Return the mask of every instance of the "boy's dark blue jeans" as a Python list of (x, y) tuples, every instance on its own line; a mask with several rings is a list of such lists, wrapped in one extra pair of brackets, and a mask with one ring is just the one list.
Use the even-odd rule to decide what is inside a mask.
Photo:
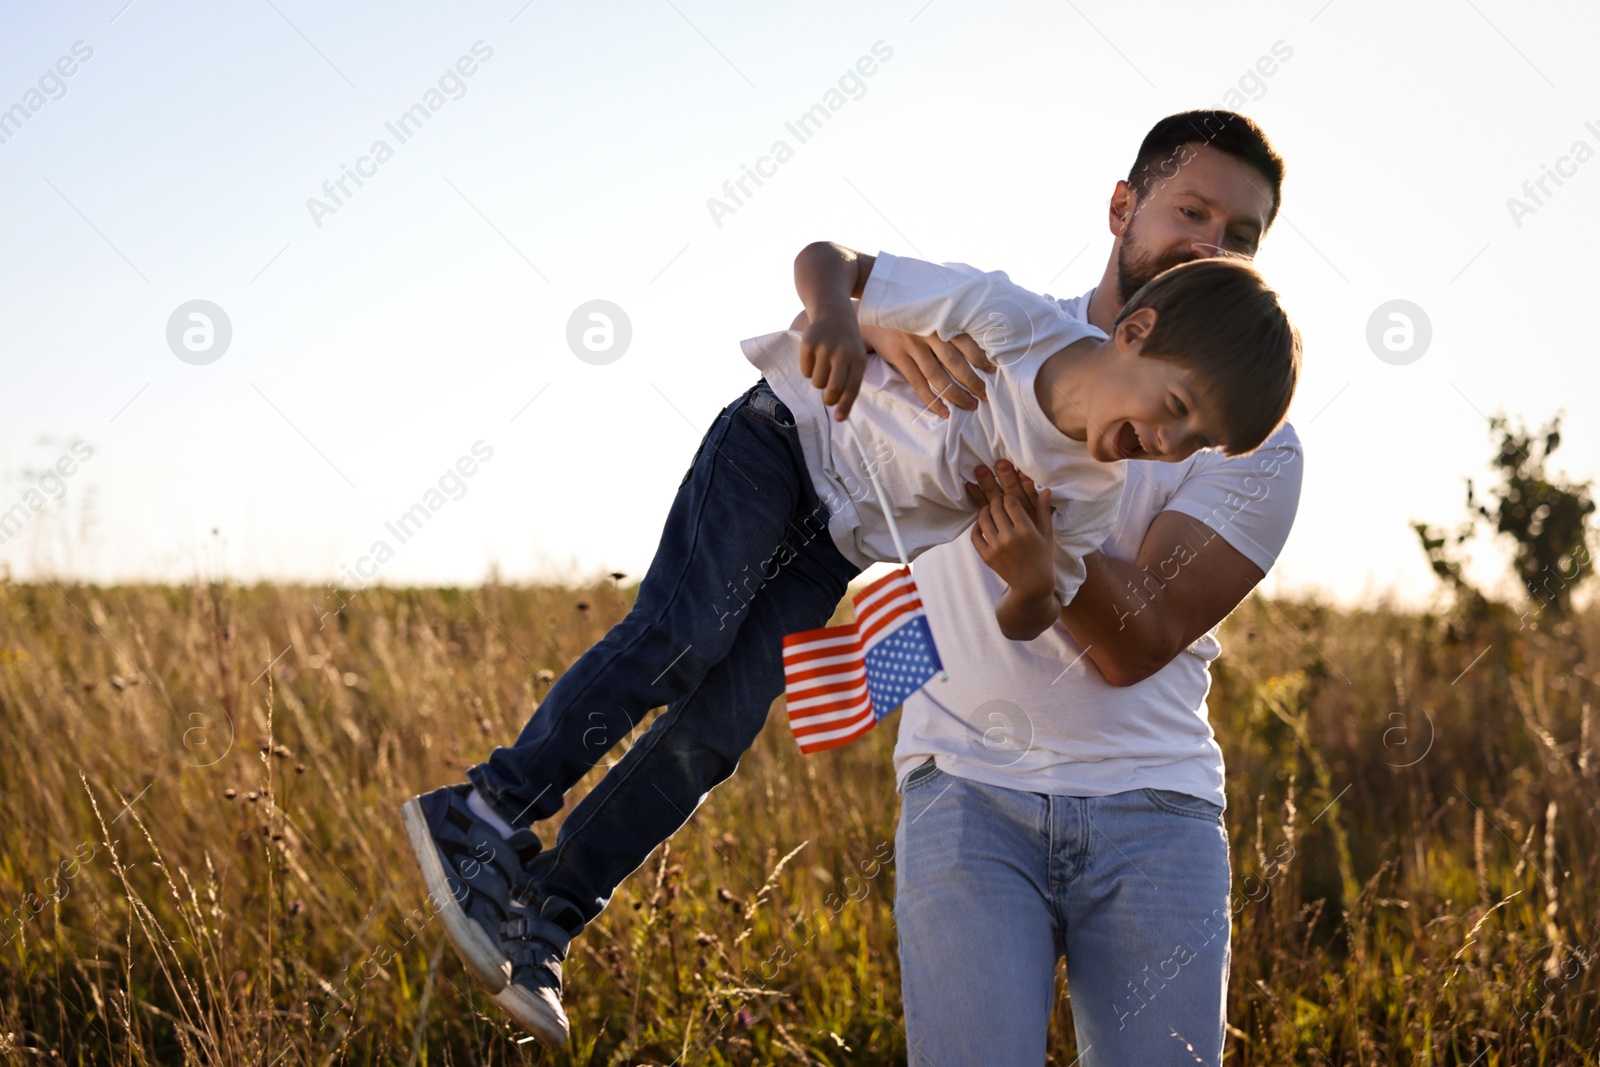
[(827, 531), (829, 511), (813, 489), (792, 415), (763, 380), (724, 409), (702, 442), (669, 513), (659, 545), (631, 612), (561, 676), (511, 747), (500, 747), (467, 774), (484, 800), (513, 826), (526, 826), (560, 810), (566, 792), (650, 711), (666, 709), (567, 817), (556, 839), (528, 867), (539, 896), (567, 900), (590, 922), (606, 906), (618, 884), (685, 823), (713, 787), (731, 775), (763, 726), (772, 703), (783, 690), (782, 645), (784, 635), (825, 625), (859, 568), (840, 554)]

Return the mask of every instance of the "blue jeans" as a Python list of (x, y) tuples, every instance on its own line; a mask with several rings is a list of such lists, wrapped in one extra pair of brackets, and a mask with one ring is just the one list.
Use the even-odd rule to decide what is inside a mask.
[[(787, 634), (825, 625), (859, 569), (838, 552), (827, 530), (829, 512), (812, 487), (792, 415), (763, 380), (726, 408), (707, 432), (670, 510), (659, 545), (630, 612), (560, 677), (511, 747), (500, 747), (467, 775), (486, 802), (508, 822), (522, 827), (559, 811), (567, 791), (655, 707), (666, 709), (570, 813), (555, 839), (527, 867), (537, 893), (573, 904), (588, 923), (607, 905), (617, 885), (686, 822), (713, 787), (730, 776), (766, 721), (770, 705), (783, 690), (782, 641)], [(647, 426), (639, 433), (642, 448), (653, 439)]]
[(1057, 960), (1064, 955), (1081, 1067), (1221, 1064), (1230, 933), (1228, 842), (1218, 805), (1179, 793), (1150, 789), (1093, 797), (1051, 796), (984, 785), (924, 765), (906, 776), (897, 836), (895, 917), (899, 936), (906, 1032), (910, 1067), (1039, 1067), (1044, 1064)]

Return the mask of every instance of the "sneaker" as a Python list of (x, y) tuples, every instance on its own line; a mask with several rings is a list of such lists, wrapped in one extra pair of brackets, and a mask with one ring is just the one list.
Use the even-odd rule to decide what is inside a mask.
[(503, 991), (511, 980), (514, 965), (501, 943), (501, 924), (514, 915), (512, 902), (523, 876), (520, 869), (541, 851), (540, 840), (531, 830), (519, 829), (508, 839), (468, 809), (467, 799), (473, 787), (462, 782), (411, 798), (401, 808), (402, 819), (428, 891), (455, 951), (468, 970), (494, 994)]
[(568, 1042), (569, 1022), (562, 1006), (562, 964), (572, 937), (583, 923), (575, 908), (563, 900), (552, 898), (543, 901), (537, 914), (519, 909), (502, 927), (502, 939), (513, 969), (510, 983), (493, 997), (497, 1004), (548, 1048), (559, 1049)]

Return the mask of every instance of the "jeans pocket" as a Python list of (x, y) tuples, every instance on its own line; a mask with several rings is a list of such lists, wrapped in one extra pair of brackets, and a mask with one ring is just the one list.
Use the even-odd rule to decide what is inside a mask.
[(915, 786), (925, 783), (941, 773), (934, 759), (930, 757), (926, 762), (913, 769), (906, 777), (901, 787), (901, 794), (903, 795)]
[(798, 435), (798, 430), (792, 413), (773, 391), (763, 378), (747, 395), (738, 411), (791, 437)]
[(1218, 823), (1222, 820), (1223, 809), (1213, 802), (1178, 791), (1152, 788), (1146, 788), (1140, 791), (1159, 809), (1170, 814), (1181, 815), (1209, 822)]

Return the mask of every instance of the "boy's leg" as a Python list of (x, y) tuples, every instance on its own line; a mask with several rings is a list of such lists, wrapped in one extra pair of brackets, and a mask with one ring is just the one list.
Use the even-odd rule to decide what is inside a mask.
[(1228, 843), (1220, 807), (1204, 800), (1169, 791), (1147, 789), (1082, 799), (1087, 855), (1078, 871), (1057, 895), (1066, 917), (1068, 988), (1083, 1067), (1113, 1064), (1221, 1065), (1231, 917)]
[(782, 641), (785, 635), (825, 625), (859, 569), (838, 553), (825, 529), (809, 539), (796, 535), (787, 542), (793, 553), (752, 601), (728, 655), (708, 671), (693, 693), (672, 703), (568, 815), (554, 844), (530, 864), (529, 873), (539, 899), (558, 898), (573, 905), (585, 925), (607, 905), (617, 885), (686, 822), (711, 789), (731, 775), (765, 723), (772, 703), (783, 691)]
[(749, 612), (747, 604), (779, 565), (786, 542), (799, 538), (802, 525), (833, 547), (826, 531), (827, 513), (811, 486), (792, 419), (763, 382), (725, 409), (704, 439), (674, 501), (653, 560), (630, 613), (562, 675), (511, 746), (498, 748), (467, 775), (483, 800), (512, 826), (525, 826), (558, 812), (566, 792), (653, 708), (670, 705), (696, 689), (712, 666), (725, 658)]
[[(560, 900), (534, 913), (524, 901), (539, 901), (525, 873), (541, 845), (525, 825), (560, 809), (566, 790), (652, 708), (681, 701), (724, 658), (749, 614), (749, 602), (781, 568), (797, 539), (826, 546), (835, 567), (844, 571), (834, 603), (854, 568), (837, 553), (827, 532), (828, 513), (812, 489), (793, 418), (763, 381), (725, 409), (704, 439), (678, 491), (657, 551), (632, 611), (558, 680), (513, 747), (497, 749), (488, 761), (469, 770), (469, 781), (411, 799), (401, 812), (426, 883), (458, 954), (512, 1015), (551, 1045), (565, 1042), (567, 1025), (559, 1003), (559, 964), (567, 936), (582, 923)], [(517, 828), (509, 839), (499, 835), (475, 806), (487, 803), (490, 814)], [(542, 975), (531, 996), (509, 982), (518, 971)], [(656, 843), (647, 831), (637, 836), (646, 856)]]
[(896, 838), (894, 915), (898, 935), (908, 1057), (910, 1067), (1044, 1067), (1059, 950), (1058, 927), (1051, 903), (1050, 797), (971, 781), (939, 770), (918, 768), (906, 777)]
[[(607, 904), (616, 885), (680, 826), (713, 786), (728, 776), (761, 728), (773, 699), (783, 690), (782, 639), (788, 633), (825, 624), (858, 568), (838, 553), (826, 528), (826, 516), (804, 472), (797, 435), (789, 438), (799, 472), (793, 519), (740, 599), (715, 606), (727, 635), (689, 693), (666, 701), (668, 708), (566, 819), (555, 846), (527, 864), (522, 899), (501, 929), (511, 980), (494, 998), (517, 1021), (553, 1045), (565, 1040), (566, 1022), (561, 1008), (562, 966), (571, 938)], [(771, 422), (771, 430), (796, 434), (787, 412), (769, 392), (735, 417)], [(591, 761), (621, 737), (624, 727), (609, 731), (599, 720), (583, 720), (582, 729), (608, 731), (595, 739)]]

